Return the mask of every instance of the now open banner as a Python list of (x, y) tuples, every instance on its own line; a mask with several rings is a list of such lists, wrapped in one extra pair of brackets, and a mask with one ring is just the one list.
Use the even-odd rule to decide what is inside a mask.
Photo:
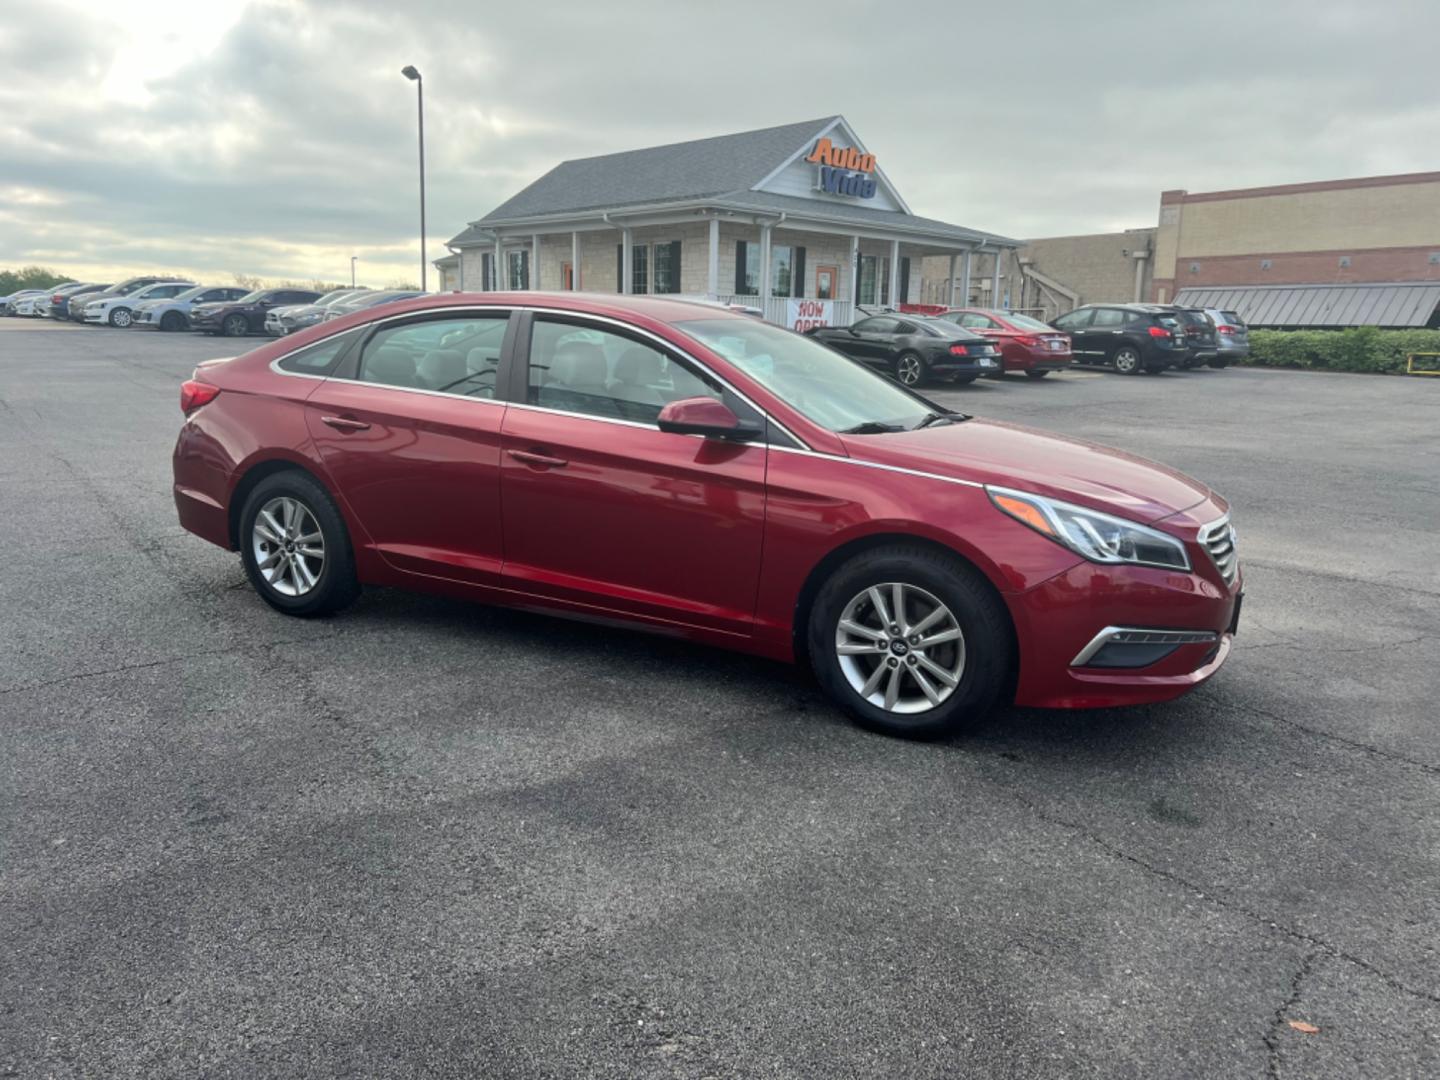
[(812, 328), (833, 325), (834, 309), (834, 302), (830, 300), (806, 299), (790, 299), (787, 303), (786, 325), (794, 331), (803, 332)]

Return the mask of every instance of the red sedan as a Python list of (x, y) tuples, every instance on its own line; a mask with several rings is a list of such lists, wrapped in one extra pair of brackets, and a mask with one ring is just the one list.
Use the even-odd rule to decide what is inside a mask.
[(956, 309), (939, 316), (995, 340), (1000, 346), (1003, 359), (1003, 373), (1022, 372), (1032, 379), (1042, 379), (1051, 372), (1070, 368), (1073, 362), (1070, 337), (1041, 321), (1019, 313), (986, 309)]
[(343, 609), (365, 585), (406, 587), (667, 633), (783, 660), (807, 660), (830, 694), (863, 724), (893, 734), (930, 735), (955, 729), (1004, 697), (1025, 706), (1107, 706), (1172, 699), (1211, 677), (1229, 655), (1242, 584), (1225, 501), (1195, 480), (1121, 452), (950, 412), (812, 340), (743, 315), (672, 299), (529, 293), (429, 296), (321, 324), (231, 360), (204, 363), (180, 391), (185, 419), (174, 452), (174, 495), (183, 527), (240, 555), (255, 590), (279, 612), (310, 617)]

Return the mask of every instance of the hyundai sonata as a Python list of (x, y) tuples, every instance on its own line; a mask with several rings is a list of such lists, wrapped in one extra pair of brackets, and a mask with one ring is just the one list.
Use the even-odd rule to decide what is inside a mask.
[(183, 527), (240, 555), (253, 588), (279, 612), (308, 617), (342, 610), (365, 585), (398, 586), (642, 628), (811, 666), (832, 697), (866, 726), (895, 734), (932, 735), (957, 729), (1003, 699), (1034, 707), (1109, 706), (1174, 698), (1212, 676), (1229, 654), (1243, 586), (1226, 501), (1193, 479), (1122, 452), (949, 411), (809, 338), (716, 307), (668, 299), (529, 292), (427, 296), (330, 321), (230, 360), (203, 363), (180, 390), (184, 422), (174, 453), (174, 495)]

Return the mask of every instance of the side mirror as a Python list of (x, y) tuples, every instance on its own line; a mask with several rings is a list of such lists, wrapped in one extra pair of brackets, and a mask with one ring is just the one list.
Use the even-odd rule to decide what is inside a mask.
[(758, 438), (761, 433), (757, 424), (742, 424), (734, 412), (721, 402), (709, 397), (694, 397), (667, 403), (661, 410), (657, 419), (659, 430), (670, 433), (685, 434), (736, 441), (748, 441)]

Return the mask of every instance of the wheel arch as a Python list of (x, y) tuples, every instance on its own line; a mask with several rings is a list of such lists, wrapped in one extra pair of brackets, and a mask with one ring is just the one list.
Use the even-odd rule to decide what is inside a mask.
[(977, 578), (991, 591), (1004, 613), (1010, 636), (1012, 668), (1008, 675), (1006, 692), (1012, 696), (1020, 661), (1018, 633), (1009, 604), (991, 576), (979, 562), (954, 546), (930, 537), (907, 532), (879, 531), (851, 538), (832, 549), (811, 569), (798, 594), (791, 628), (792, 646), (796, 663), (809, 666), (808, 633), (809, 619), (816, 599), (825, 581), (842, 565), (859, 554), (890, 546), (921, 546), (958, 559), (973, 570)]
[(232, 550), (238, 550), (240, 517), (246, 500), (257, 485), (267, 478), (282, 472), (293, 471), (305, 474), (318, 484), (335, 500), (335, 492), (327, 480), (305, 463), (291, 458), (267, 458), (249, 464), (243, 469), (229, 496), (227, 508), (227, 531)]

